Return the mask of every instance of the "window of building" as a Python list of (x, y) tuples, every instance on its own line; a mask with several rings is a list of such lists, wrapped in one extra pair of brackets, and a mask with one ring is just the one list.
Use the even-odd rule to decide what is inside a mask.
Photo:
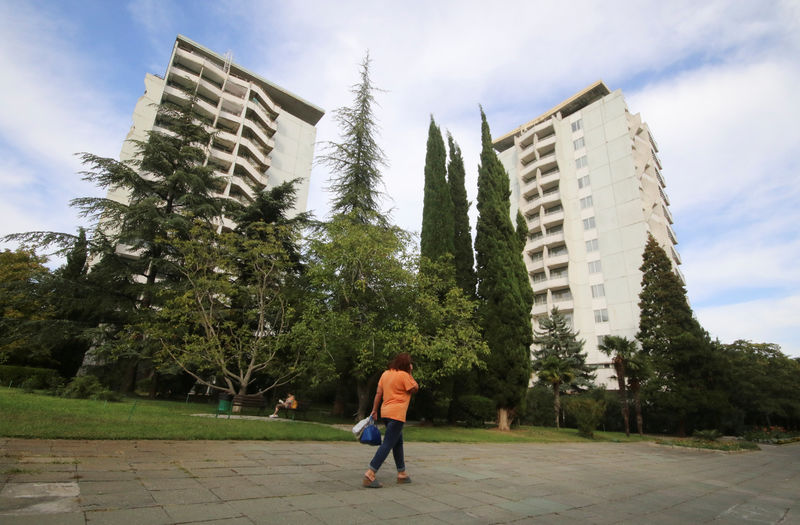
[(585, 146), (585, 141), (583, 137), (580, 137), (580, 138), (573, 141), (575, 151), (576, 150), (586, 147)]
[(582, 129), (582, 118), (571, 123), (571, 126), (572, 132), (575, 132), (581, 129)]
[(558, 268), (560, 269), (552, 270), (550, 272), (550, 278), (553, 279), (562, 278), (566, 278), (568, 274), (567, 269), (568, 268)]
[(600, 273), (602, 270), (601, 263), (602, 262), (598, 260), (596, 261), (590, 261), (588, 264), (589, 273), (592, 274), (596, 273)]
[(537, 231), (528, 235), (529, 240), (534, 241), (542, 237), (543, 236), (541, 232), (542, 231)]
[(550, 227), (546, 229), (547, 235), (550, 235), (563, 232), (563, 224), (558, 224), (560, 225), (555, 225)]
[(576, 162), (576, 168), (579, 169), (587, 166), (588, 165), (588, 161), (586, 156), (584, 155), (577, 159), (576, 158), (575, 164)]
[(593, 200), (591, 195), (580, 199), (580, 207), (581, 209), (585, 209), (590, 207), (593, 206)]
[(545, 215), (553, 214), (554, 213), (561, 212), (563, 209), (562, 205), (559, 204), (552, 207), (548, 208), (545, 209)]
[(586, 241), (586, 248), (587, 252), (591, 252), (599, 250), (599, 243), (598, 239), (591, 239), (593, 240)]
[(591, 291), (593, 299), (594, 298), (600, 298), (605, 296), (604, 284), (597, 284), (591, 286)]
[(583, 219), (583, 224), (584, 230), (588, 230), (593, 229), (596, 227), (595, 217), (588, 217), (590, 218)]
[(550, 257), (555, 257), (568, 254), (567, 253), (567, 248), (565, 245), (561, 245), (550, 249), (548, 253)]
[(547, 302), (547, 295), (548, 294), (544, 293), (543, 294), (539, 294), (535, 295), (534, 300), (534, 304), (539, 305), (546, 304)]
[(600, 309), (598, 310), (594, 310), (594, 314), (595, 322), (598, 323), (604, 322), (608, 322), (608, 313), (607, 309)]
[(539, 261), (543, 259), (543, 253), (544, 252), (540, 251), (539, 252), (535, 252), (531, 254), (530, 255), (530, 259), (535, 262), (535, 261)]
[(579, 178), (578, 181), (578, 185), (579, 189), (586, 187), (590, 185), (590, 180), (589, 175), (585, 175), (585, 176)]
[(597, 342), (598, 346), (602, 345), (606, 336), (607, 335), (597, 335)]
[(533, 282), (536, 283), (541, 282), (546, 280), (546, 277), (545, 272), (538, 272), (533, 275)]

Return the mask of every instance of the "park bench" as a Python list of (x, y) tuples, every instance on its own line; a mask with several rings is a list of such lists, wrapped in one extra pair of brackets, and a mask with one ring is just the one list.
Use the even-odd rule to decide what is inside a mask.
[(281, 408), (278, 412), (283, 411), (286, 418), (293, 420), (295, 420), (297, 415), (303, 415), (307, 412), (309, 407), (309, 403), (297, 400), (295, 408)]
[[(232, 404), (234, 408), (234, 412), (242, 412), (246, 408), (253, 408), (257, 409), (257, 413), (261, 415), (266, 407), (266, 400), (263, 395), (259, 394), (248, 395), (234, 395)], [(240, 407), (238, 411), (236, 409), (236, 407)]]

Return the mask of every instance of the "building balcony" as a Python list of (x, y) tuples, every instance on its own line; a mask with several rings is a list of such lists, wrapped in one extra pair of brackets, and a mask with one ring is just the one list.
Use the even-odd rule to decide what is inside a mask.
[(556, 190), (557, 191), (550, 191), (542, 195), (540, 199), (540, 205), (547, 206), (552, 204), (556, 204), (561, 202), (561, 196), (560, 191)]
[(240, 140), (240, 144), (246, 147), (248, 151), (252, 154), (256, 161), (263, 165), (262, 167), (265, 169), (269, 166), (270, 162), (268, 155), (265, 151), (263, 147), (259, 146), (256, 141), (251, 141), (248, 137), (242, 136)]
[(544, 262), (543, 258), (538, 259), (534, 260), (530, 258), (530, 255), (525, 257), (526, 268), (529, 273), (535, 273), (544, 269)]
[(195, 55), (190, 51), (179, 47), (177, 47), (174, 61), (183, 65), (186, 67), (198, 72), (203, 68), (205, 61), (202, 57)]
[(553, 298), (553, 305), (558, 308), (560, 312), (572, 312), (574, 309), (574, 302), (572, 298), (564, 299), (559, 299)]
[(174, 67), (170, 69), (170, 70), (167, 76), (167, 80), (178, 84), (189, 90), (194, 91), (199, 82), (199, 76), (192, 72)]
[(550, 149), (555, 146), (556, 138), (555, 132), (541, 138), (537, 135), (536, 149), (540, 151)]
[(520, 161), (523, 166), (527, 165), (535, 160), (536, 156), (536, 151), (531, 143), (520, 152)]
[(534, 168), (539, 168), (542, 172), (546, 172), (558, 166), (555, 152), (539, 157), (536, 161), (531, 164)]
[(544, 187), (558, 182), (560, 178), (560, 173), (557, 168), (540, 174), (538, 185)]
[(246, 97), (248, 89), (247, 85), (240, 83), (231, 76), (228, 76), (223, 87), (223, 94), (228, 95), (237, 99), (240, 101)]
[(229, 193), (234, 196), (241, 195), (249, 202), (255, 201), (256, 192), (246, 180), (241, 177), (235, 175), (231, 177), (231, 188)]
[(563, 254), (552, 255), (548, 255), (546, 263), (548, 267), (558, 266), (562, 266), (569, 263), (569, 257), (568, 253), (561, 253)]
[(557, 224), (562, 224), (564, 220), (564, 214), (563, 210), (547, 213), (542, 216), (541, 221), (542, 225), (547, 226), (551, 226)]
[[(534, 213), (539, 210), (538, 199), (539, 198), (528, 201), (526, 200), (521, 203), (520, 208), (521, 212), (526, 216)], [(532, 223), (529, 222), (529, 227), (530, 229)]]
[(548, 286), (547, 279), (539, 281), (532, 282), (531, 286), (534, 293), (540, 293), (547, 290)]
[(212, 94), (217, 98), (221, 97), (222, 93), (222, 89), (209, 79), (204, 77), (200, 77), (199, 83), (199, 87), (207, 93)]
[(562, 275), (564, 276), (559, 276), (553, 277), (546, 282), (548, 288), (565, 288), (569, 286), (569, 280), (567, 275)]
[(544, 315), (548, 314), (549, 312), (547, 303), (542, 303), (540, 304), (534, 304), (532, 308), (531, 313), (533, 316)]
[(238, 140), (238, 138), (235, 134), (225, 130), (214, 130), (215, 138), (220, 140), (233, 146)]
[(565, 240), (564, 231), (552, 233), (547, 235), (542, 238), (542, 244), (550, 247), (565, 244)]
[(269, 130), (273, 133), (277, 132), (277, 127), (273, 119), (263, 107), (262, 105), (257, 102), (250, 100), (247, 104), (248, 109), (252, 110), (263, 122)]
[(554, 118), (551, 117), (545, 121), (537, 124), (533, 129), (534, 132), (541, 136), (547, 136), (554, 132)]
[(245, 119), (244, 122), (245, 127), (253, 134), (255, 139), (261, 147), (270, 151), (274, 148), (274, 140), (266, 134), (262, 128), (257, 124), (249, 119)]
[(263, 90), (258, 84), (251, 82), (250, 85), (250, 89), (257, 94), (260, 99), (260, 103), (263, 103), (266, 107), (272, 114), (277, 115), (280, 113), (280, 109)]
[(227, 171), (230, 167), (233, 162), (233, 156), (231, 153), (212, 147), (209, 151), (210, 162), (219, 167), (223, 171)]
[(240, 124), (242, 120), (241, 117), (227, 111), (220, 111), (218, 117), (218, 123), (222, 123), (223, 127), (234, 129), (238, 129)]
[(239, 170), (243, 170), (243, 174), (247, 176), (255, 187), (260, 190), (267, 186), (267, 177), (265, 173), (260, 173), (251, 162), (244, 158), (238, 157), (236, 160), (236, 166), (235, 173), (241, 176)]

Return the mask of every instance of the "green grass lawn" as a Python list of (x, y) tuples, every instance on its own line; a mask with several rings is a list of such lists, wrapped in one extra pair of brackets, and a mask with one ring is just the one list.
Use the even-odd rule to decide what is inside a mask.
[[(312, 421), (276, 421), (227, 419), (223, 414), (219, 418), (197, 417), (192, 414), (215, 414), (216, 405), (128, 398), (121, 402), (110, 402), (64, 398), (26, 392), (13, 388), (0, 387), (0, 437), (55, 439), (155, 439), (188, 440), (285, 440), (350, 441), (354, 439), (350, 431), (330, 426), (335, 423), (349, 426), (349, 422), (312, 409), (305, 416)], [(575, 429), (556, 430), (550, 427), (522, 427), (505, 433), (492, 429), (478, 429), (447, 426), (422, 426), (408, 425), (404, 430), (404, 440), (420, 442), (508, 443), (535, 443), (586, 442), (585, 438), (579, 437)], [(624, 433), (595, 432), (595, 441), (631, 442), (654, 439), (635, 435), (626, 438)]]

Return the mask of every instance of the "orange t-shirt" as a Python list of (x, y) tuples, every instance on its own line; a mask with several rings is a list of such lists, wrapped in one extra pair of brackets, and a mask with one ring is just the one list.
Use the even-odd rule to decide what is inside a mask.
[(381, 406), (381, 417), (406, 422), (406, 413), (410, 402), (411, 394), (409, 391), (418, 386), (417, 382), (413, 378), (410, 374), (404, 371), (388, 369), (384, 372), (379, 381), (378, 386), (383, 390), (383, 402)]

